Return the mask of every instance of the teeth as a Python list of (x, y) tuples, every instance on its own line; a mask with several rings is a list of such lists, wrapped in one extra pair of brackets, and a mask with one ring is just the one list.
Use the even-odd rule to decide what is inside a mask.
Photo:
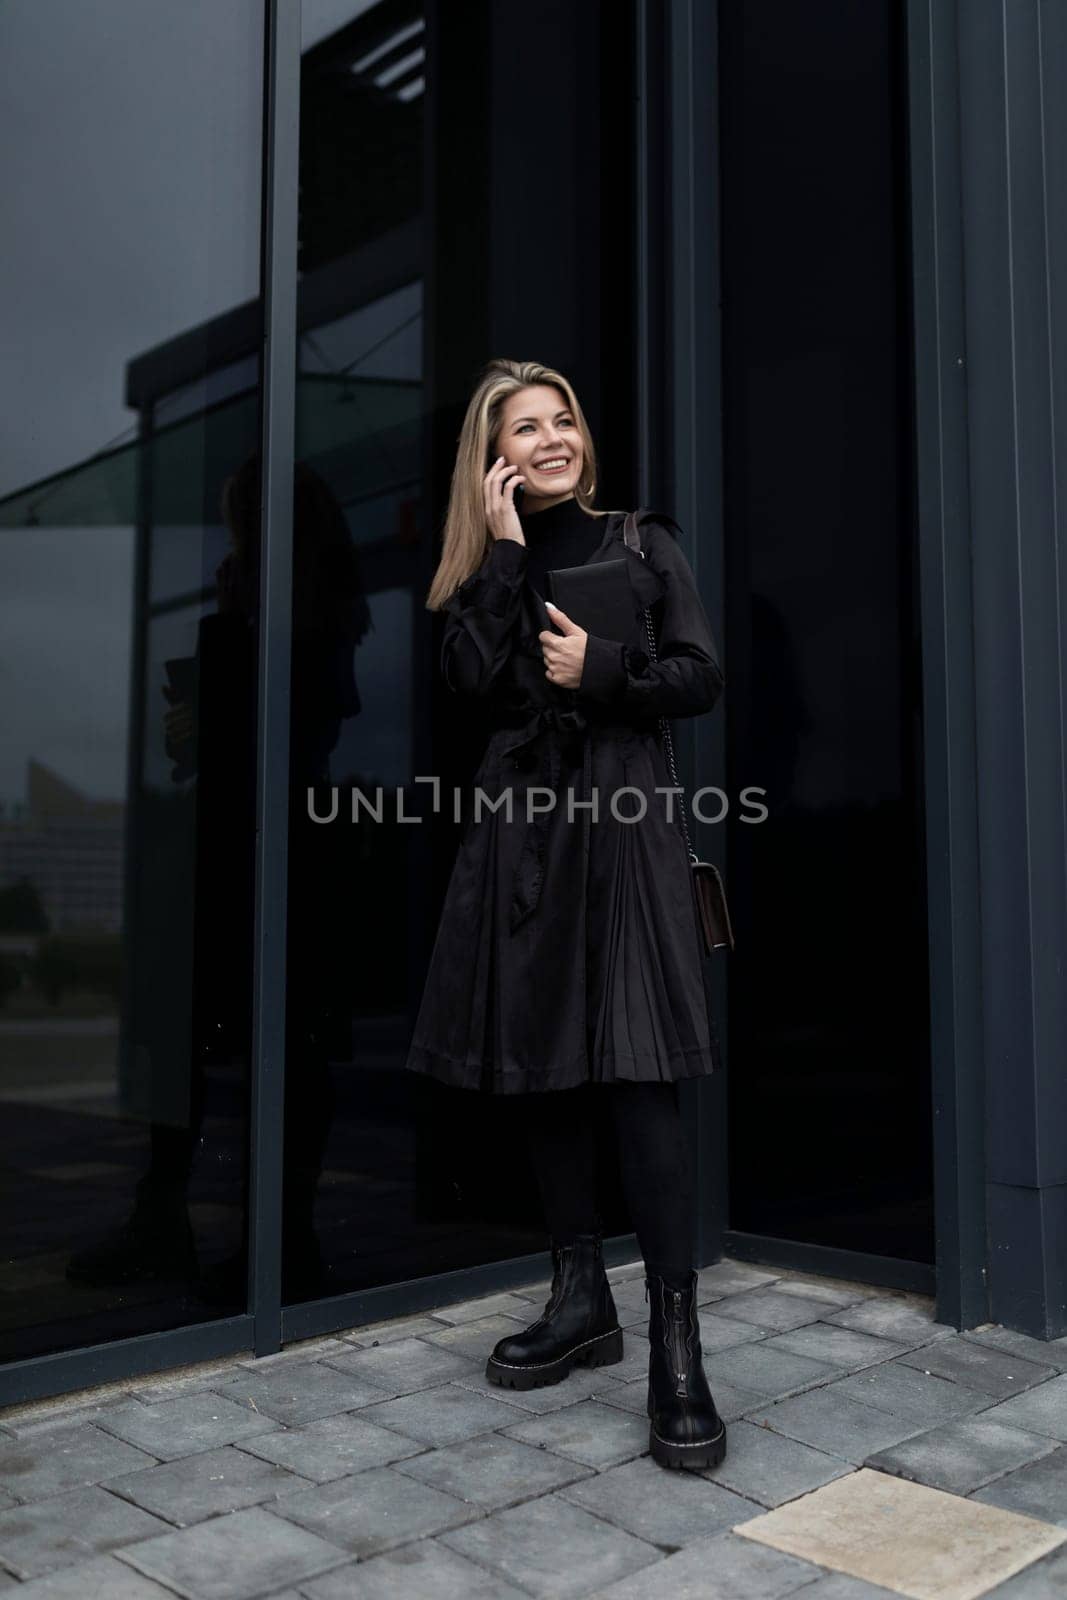
[(567, 463), (564, 457), (538, 464), (538, 470), (555, 470), (564, 467)]

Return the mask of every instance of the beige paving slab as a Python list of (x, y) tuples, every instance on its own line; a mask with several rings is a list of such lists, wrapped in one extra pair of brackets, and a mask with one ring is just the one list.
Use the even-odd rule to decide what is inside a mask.
[(992, 1508), (939, 1490), (863, 1468), (774, 1510), (736, 1525), (732, 1531), (816, 1564), (883, 1587), (914, 1600), (974, 1600), (1064, 1542), (1066, 1531), (1029, 1517), (1003, 1513), (988, 1519), (984, 1513)]

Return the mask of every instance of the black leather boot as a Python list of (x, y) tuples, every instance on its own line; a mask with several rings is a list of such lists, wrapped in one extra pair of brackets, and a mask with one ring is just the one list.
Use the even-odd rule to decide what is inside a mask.
[(697, 1273), (691, 1269), (686, 1290), (674, 1289), (656, 1274), (646, 1274), (646, 1300), (651, 1292), (648, 1414), (651, 1420), (649, 1449), (654, 1460), (667, 1467), (697, 1469), (719, 1465), (726, 1455), (726, 1427), (718, 1413), (703, 1369), (696, 1301)]
[(623, 1336), (602, 1257), (602, 1243), (600, 1233), (578, 1235), (573, 1243), (552, 1245), (554, 1272), (550, 1295), (541, 1318), (517, 1334), (505, 1336), (495, 1346), (486, 1366), (487, 1380), (503, 1386), (524, 1389), (557, 1383), (567, 1376), (574, 1365), (601, 1366), (623, 1360)]

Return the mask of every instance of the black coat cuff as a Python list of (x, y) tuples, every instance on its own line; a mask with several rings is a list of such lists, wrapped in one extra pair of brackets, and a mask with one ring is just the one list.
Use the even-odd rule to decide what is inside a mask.
[(611, 702), (623, 691), (627, 682), (627, 675), (624, 659), (625, 646), (618, 642), (587, 634), (582, 673), (578, 689), (579, 694), (601, 702)]

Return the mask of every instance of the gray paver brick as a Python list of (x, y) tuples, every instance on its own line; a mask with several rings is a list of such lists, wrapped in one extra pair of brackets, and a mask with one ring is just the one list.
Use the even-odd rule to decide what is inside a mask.
[(423, 1453), (396, 1464), (398, 1470), (484, 1509), (495, 1510), (538, 1494), (549, 1492), (590, 1475), (592, 1469), (545, 1448), (525, 1443), (511, 1436), (495, 1433)]
[[(619, 1385), (605, 1385), (595, 1391), (591, 1397), (629, 1411), (647, 1420), (648, 1378), (641, 1379)], [(724, 1421), (730, 1422), (744, 1413), (767, 1403), (767, 1397), (716, 1379), (713, 1388), (713, 1396), (718, 1410)]]
[(1050, 1554), (994, 1588), (987, 1591), (981, 1600), (1062, 1600), (1067, 1591), (1067, 1546), (1062, 1546)]
[(899, 1600), (898, 1593), (844, 1573), (831, 1573), (805, 1587), (802, 1592), (804, 1600)]
[(615, 1303), (620, 1326), (636, 1325), (642, 1328), (647, 1328), (650, 1312), (649, 1304), (645, 1298), (644, 1278), (634, 1281), (626, 1281), (612, 1286), (612, 1293)]
[(527, 1318), (525, 1323), (508, 1316), (496, 1315), (482, 1319), (476, 1319), (420, 1336), (427, 1343), (462, 1355), (473, 1361), (485, 1362), (498, 1340), (505, 1336), (511, 1336), (521, 1332), (531, 1319)]
[(786, 1435), (859, 1466), (874, 1451), (890, 1447), (905, 1437), (923, 1430), (912, 1420), (904, 1420), (844, 1398), (828, 1404), (823, 1390), (815, 1390), (765, 1407), (750, 1413), (749, 1420), (760, 1425), (765, 1424)]
[(517, 1507), (509, 1508), (442, 1535), (442, 1542), (538, 1596), (550, 1596), (555, 1600), (585, 1595), (659, 1559), (655, 1547), (608, 1524), (553, 1493)]
[(782, 1292), (778, 1286), (754, 1289), (745, 1293), (732, 1296), (716, 1305), (717, 1313), (740, 1320), (770, 1331), (784, 1332), (820, 1319), (827, 1309), (825, 1303), (817, 1299)]
[(342, 1342), (350, 1347), (368, 1347), (402, 1338), (417, 1336), (421, 1334), (445, 1330), (449, 1324), (431, 1314), (421, 1314), (357, 1327), (340, 1336)]
[(1008, 1472), (1055, 1450), (1052, 1440), (989, 1420), (987, 1414), (951, 1422), (914, 1436), (867, 1458), (865, 1466), (964, 1496)]
[(739, 1493), (767, 1508), (773, 1508), (853, 1470), (851, 1463), (764, 1427), (738, 1420), (730, 1426), (726, 1459), (717, 1467), (706, 1472), (714, 1482)]
[(767, 1545), (727, 1532), (694, 1542), (662, 1561), (651, 1572), (638, 1572), (598, 1592), (594, 1600), (648, 1600), (653, 1593), (665, 1600), (780, 1600), (816, 1580), (824, 1570)]
[(122, 1560), (192, 1600), (252, 1600), (253, 1596), (295, 1585), (348, 1559), (340, 1548), (258, 1506), (149, 1539), (122, 1552)]
[(1003, 1398), (1020, 1393), (1054, 1375), (1055, 1370), (954, 1335), (898, 1358), (904, 1363), (962, 1383), (972, 1388), (985, 1391), (995, 1398)]
[(228, 1400), (261, 1415), (289, 1425), (293, 1425), (356, 1409), (383, 1398), (383, 1390), (365, 1378), (318, 1363), (302, 1363), (278, 1367), (261, 1374), (255, 1370), (243, 1372), (232, 1381), (220, 1386), (216, 1392)]
[(482, 1395), (488, 1395), (524, 1415), (541, 1414), (564, 1409), (578, 1403), (610, 1385), (612, 1389), (623, 1390), (627, 1386), (625, 1380), (613, 1379), (607, 1374), (616, 1372), (616, 1368), (573, 1368), (564, 1381), (528, 1390), (516, 1390), (492, 1383), (485, 1375), (484, 1362), (477, 1366), (471, 1365), (469, 1372), (452, 1378), (452, 1383)]
[(776, 1282), (775, 1287), (780, 1293), (818, 1301), (830, 1310), (840, 1310), (864, 1303), (864, 1296), (875, 1292), (856, 1284), (844, 1284), (805, 1278), (782, 1278)]
[(164, 1588), (110, 1554), (66, 1567), (19, 1585), (19, 1600), (100, 1600), (173, 1600), (173, 1591)]
[(440, 1348), (416, 1337), (412, 1337), (356, 1350), (347, 1355), (331, 1358), (328, 1364), (331, 1368), (364, 1380), (391, 1395), (398, 1395), (471, 1375), (476, 1364), (467, 1358)]
[(350, 1475), (370, 1467), (385, 1465), (423, 1450), (422, 1444), (373, 1423), (360, 1412), (350, 1412), (316, 1420), (298, 1427), (281, 1429), (261, 1435), (242, 1444), (241, 1451), (286, 1468), (313, 1482), (323, 1482)]
[(590, 1394), (589, 1398), (624, 1411), (630, 1412), (647, 1420), (648, 1377), (643, 1377), (628, 1382), (612, 1383), (604, 1378), (598, 1387)]
[(1061, 1441), (1067, 1440), (1067, 1374), (1057, 1376), (991, 1408), (984, 1415), (990, 1420), (1042, 1434)]
[(506, 1292), (491, 1295), (435, 1309), (434, 1315), (446, 1323), (455, 1324), (483, 1319), (494, 1316), (508, 1316), (520, 1320), (524, 1326), (530, 1321), (529, 1304), (525, 1298)]
[(768, 1337), (768, 1331), (755, 1324), (738, 1319), (718, 1315), (712, 1308), (705, 1306), (699, 1312), (699, 1322), (702, 1351), (706, 1355), (722, 1350), (765, 1341)]
[(794, 1392), (812, 1384), (832, 1380), (841, 1370), (828, 1363), (786, 1351), (766, 1348), (767, 1341), (763, 1340), (710, 1354), (704, 1361), (705, 1372), (712, 1387), (723, 1382), (770, 1397)]
[(364, 1409), (362, 1414), (366, 1419), (430, 1446), (440, 1446), (456, 1442), (493, 1429), (508, 1426), (514, 1419), (514, 1409), (494, 1398), (454, 1384), (449, 1384), (383, 1401)]
[(508, 1436), (536, 1446), (542, 1444), (554, 1453), (588, 1466), (605, 1468), (648, 1450), (649, 1424), (643, 1401), (641, 1415), (634, 1415), (630, 1410), (606, 1405), (593, 1399), (574, 1407), (519, 1423), (506, 1430)]
[(22, 1439), (0, 1441), (0, 1483), (17, 1501), (30, 1501), (93, 1484), (121, 1472), (155, 1465), (155, 1455), (116, 1438), (91, 1423), (77, 1423)]
[(649, 1455), (609, 1469), (558, 1491), (560, 1496), (634, 1535), (658, 1546), (679, 1547), (762, 1514), (765, 1508), (714, 1481), (714, 1474), (683, 1471), (672, 1473), (665, 1484), (665, 1471)]
[(480, 1509), (389, 1467), (374, 1468), (279, 1500), (274, 1512), (362, 1558), (412, 1540), (453, 1528), (481, 1514)]
[(200, 1451), (218, 1447), (275, 1427), (276, 1423), (270, 1418), (251, 1412), (223, 1396), (206, 1392), (146, 1405), (136, 1400), (109, 1413), (97, 1425), (162, 1460), (171, 1460)]
[(831, 1366), (859, 1368), (891, 1360), (907, 1352), (907, 1346), (852, 1329), (844, 1328), (820, 1321), (767, 1339), (761, 1348), (783, 1350), (822, 1361)]
[(928, 1426), (966, 1414), (985, 1410), (991, 1403), (991, 1397), (985, 1393), (894, 1361), (859, 1371), (837, 1380), (822, 1391), (830, 1402), (845, 1397), (915, 1422), (917, 1426)]
[(338, 1569), (305, 1585), (302, 1592), (311, 1600), (458, 1600), (528, 1600), (528, 1591), (516, 1589), (497, 1576), (484, 1570), (435, 1539), (427, 1539), (390, 1551), (354, 1566)]
[(1009, 1473), (976, 1492), (972, 1498), (1067, 1528), (1067, 1448), (1060, 1446), (1035, 1461)]
[(118, 1406), (126, 1404), (132, 1396), (129, 1390), (122, 1390), (90, 1404), (83, 1396), (70, 1403), (20, 1408), (13, 1414), (5, 1413), (5, 1434), (22, 1439), (41, 1438), (50, 1433), (65, 1431), (76, 1426), (94, 1422)]
[(240, 1358), (235, 1363), (236, 1368), (253, 1370), (261, 1374), (272, 1371), (279, 1367), (316, 1362), (327, 1356), (347, 1353), (351, 1346), (339, 1337), (324, 1337), (315, 1339), (299, 1341), (270, 1356)]
[(83, 1563), (93, 1555), (103, 1554), (165, 1530), (168, 1526), (146, 1512), (95, 1486), (0, 1512), (0, 1559), (20, 1577), (32, 1577), (63, 1566)]
[(915, 1304), (914, 1300), (877, 1296), (836, 1312), (827, 1313), (825, 1321), (908, 1345), (918, 1345), (955, 1334), (956, 1330), (947, 1325), (934, 1322), (931, 1306)]
[(1051, 1365), (1061, 1372), (1067, 1371), (1067, 1341), (1043, 1340), (992, 1323), (977, 1329), (964, 1331), (961, 1335), (963, 1339), (1008, 1353), (1021, 1356), (1040, 1365)]
[(218, 1513), (227, 1513), (270, 1500), (280, 1494), (307, 1487), (309, 1480), (228, 1445), (217, 1450), (198, 1453), (172, 1462), (110, 1479), (102, 1486), (178, 1527), (186, 1527)]
[(698, 1270), (697, 1291), (698, 1305), (773, 1284), (780, 1275), (772, 1270), (756, 1267), (750, 1264), (726, 1259)]

